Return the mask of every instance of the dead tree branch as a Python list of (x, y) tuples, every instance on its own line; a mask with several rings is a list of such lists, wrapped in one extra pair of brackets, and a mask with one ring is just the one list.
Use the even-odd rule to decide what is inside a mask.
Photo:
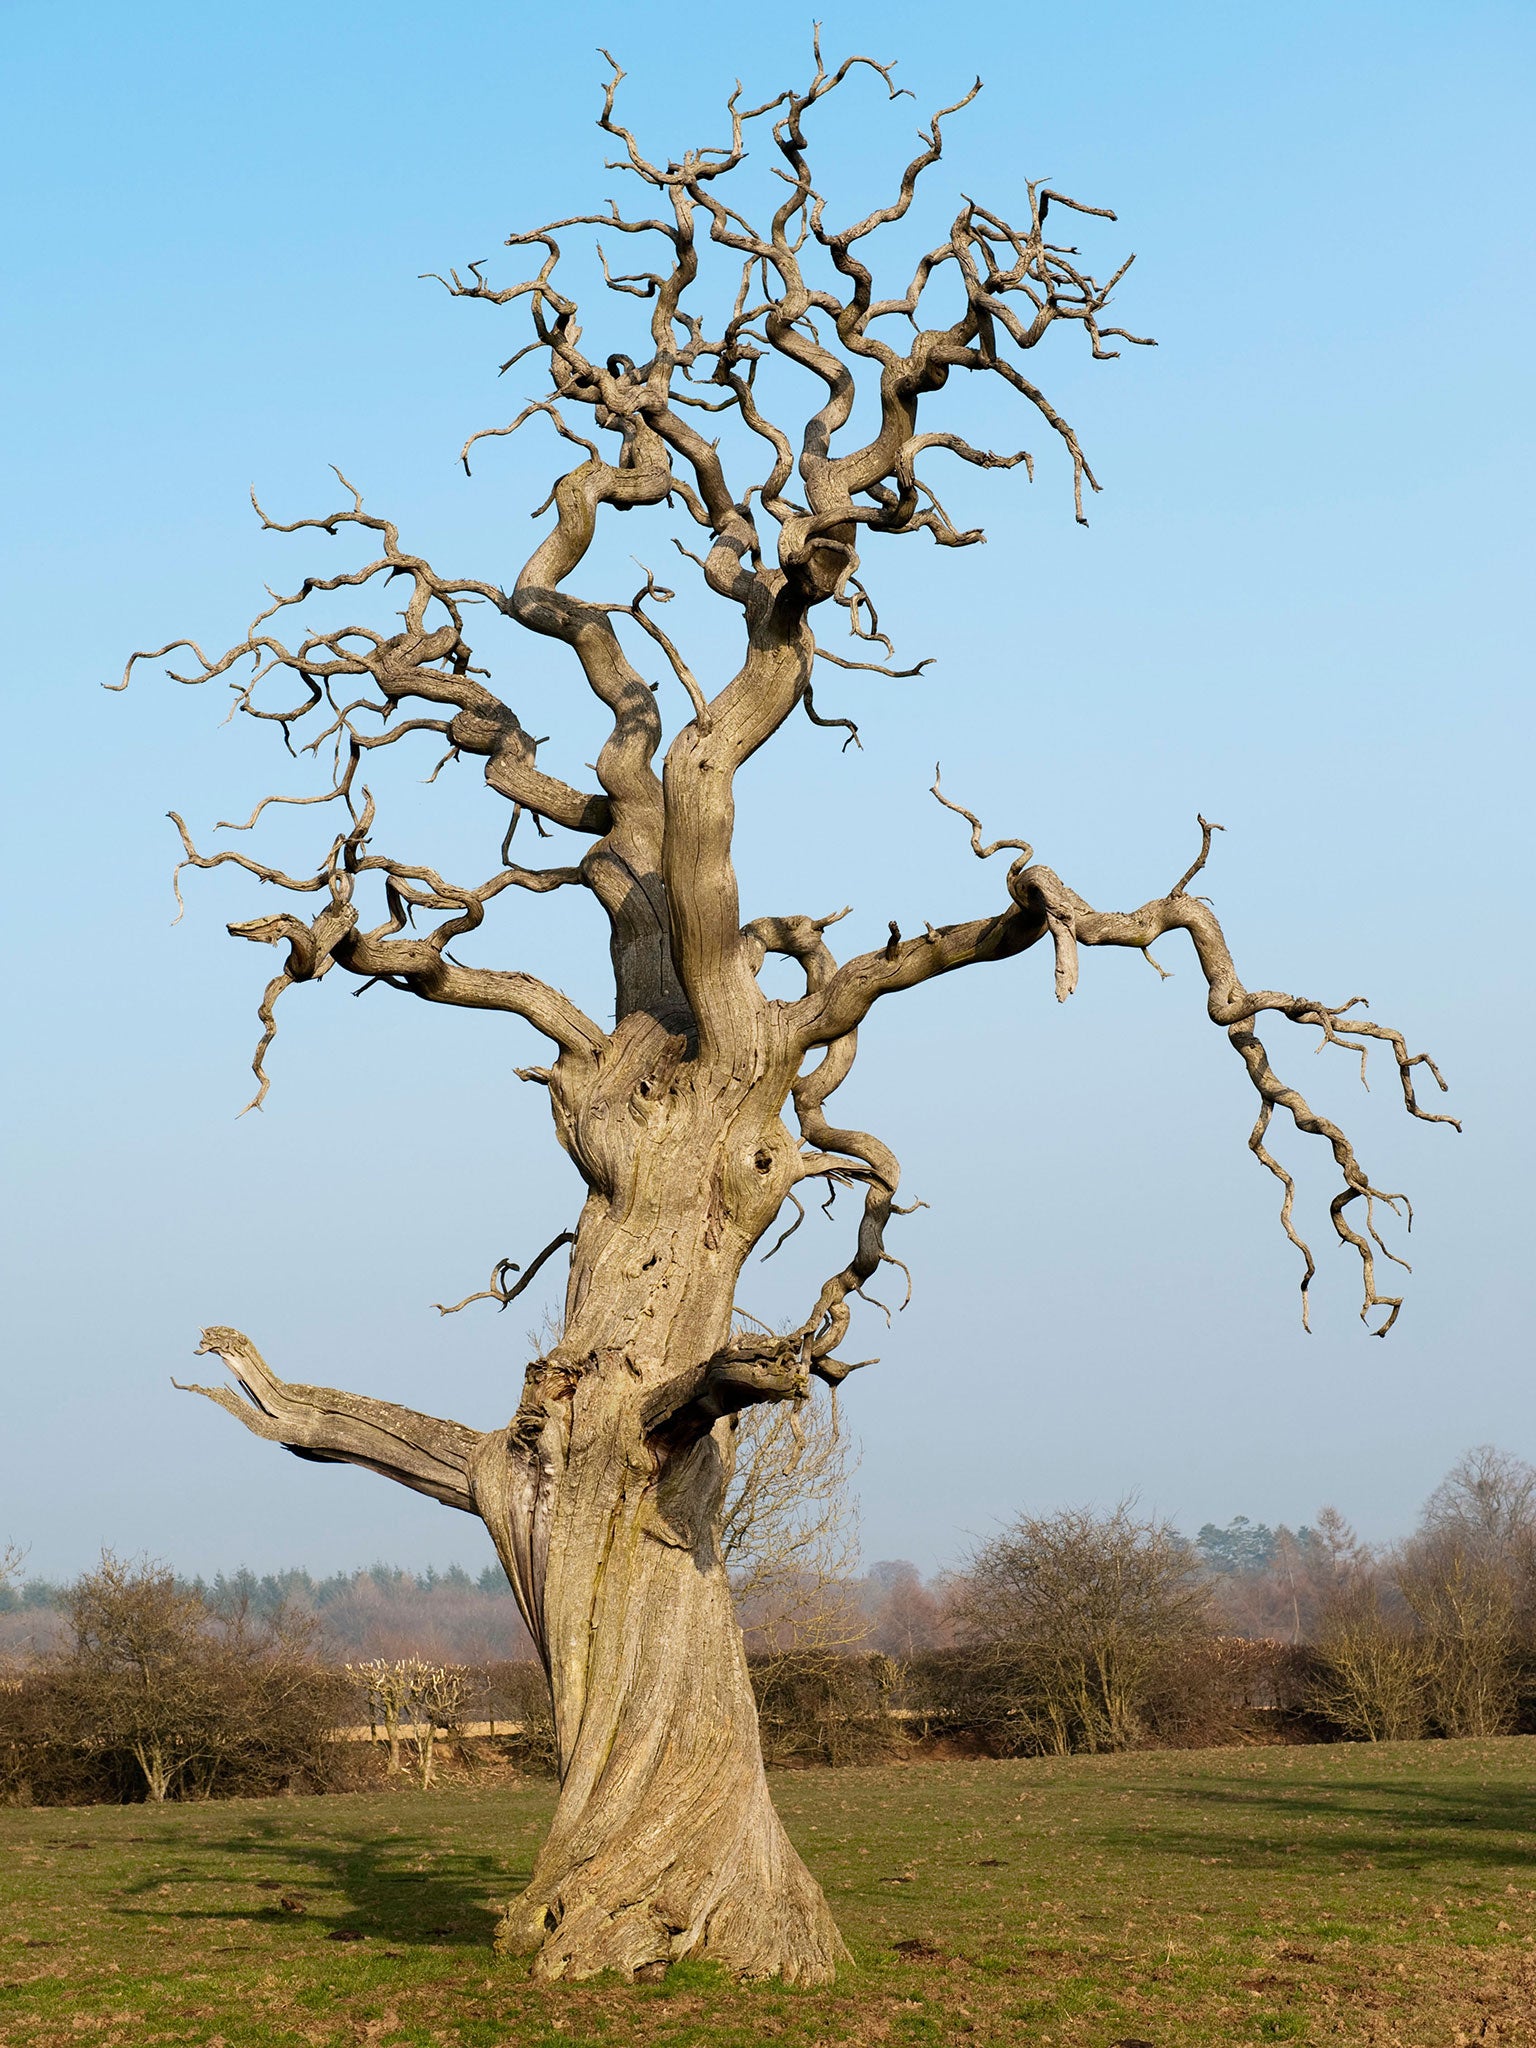
[(344, 1462), (364, 1466), (449, 1506), (475, 1512), (470, 1474), (474, 1455), (482, 1440), (479, 1432), (383, 1401), (336, 1390), (285, 1382), (274, 1375), (250, 1340), (234, 1329), (214, 1327), (205, 1330), (198, 1351), (218, 1355), (241, 1388), (189, 1386), (181, 1389), (203, 1395), (240, 1420), (253, 1434), (281, 1444), (296, 1455), (316, 1462)]

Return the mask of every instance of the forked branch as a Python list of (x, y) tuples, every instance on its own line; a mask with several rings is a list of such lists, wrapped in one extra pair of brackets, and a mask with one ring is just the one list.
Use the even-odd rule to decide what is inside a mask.
[[(1005, 882), (1014, 907), (997, 919), (928, 931), (923, 939), (893, 942), (840, 967), (798, 1005), (803, 1042), (836, 1044), (854, 1029), (880, 997), (946, 972), (1032, 945), (1048, 933), (1054, 943), (1056, 996), (1064, 1002), (1076, 989), (1081, 947), (1116, 946), (1147, 952), (1157, 938), (1175, 930), (1188, 934), (1206, 982), (1208, 1014), (1228, 1035), (1261, 1102), (1248, 1146), (1282, 1185), (1281, 1226), (1303, 1257), (1302, 1306), (1304, 1325), (1315, 1264), (1310, 1248), (1294, 1225), (1294, 1179), (1265, 1144), (1274, 1110), (1283, 1110), (1301, 1133), (1324, 1140), (1343, 1181), (1329, 1206), (1337, 1239), (1356, 1253), (1362, 1271), (1362, 1321), (1379, 1309), (1386, 1312), (1373, 1334), (1385, 1336), (1400, 1312), (1401, 1298), (1378, 1290), (1376, 1254), (1404, 1266), (1377, 1230), (1378, 1207), (1412, 1224), (1406, 1196), (1377, 1187), (1361, 1165), (1346, 1133), (1276, 1074), (1254, 1025), (1266, 1012), (1319, 1031), (1324, 1045), (1339, 1045), (1360, 1057), (1362, 1081), (1371, 1044), (1385, 1045), (1394, 1062), (1405, 1109), (1419, 1120), (1461, 1126), (1456, 1118), (1422, 1109), (1415, 1095), (1414, 1069), (1423, 1066), (1443, 1093), (1447, 1085), (1429, 1054), (1411, 1052), (1401, 1031), (1349, 1014), (1365, 1005), (1361, 996), (1336, 1004), (1275, 990), (1249, 991), (1238, 977), (1220, 922), (1208, 903), (1185, 892), (1208, 858), (1215, 826), (1201, 817), (1201, 852), (1168, 893), (1130, 912), (1098, 912), (1047, 867), (1033, 863), (1028, 842), (1001, 839), (985, 845), (976, 815), (944, 796), (936, 776), (933, 795), (970, 823), (972, 848), (983, 860), (1005, 848), (1020, 849)], [(1349, 1212), (1360, 1204), (1364, 1229), (1356, 1229)]]

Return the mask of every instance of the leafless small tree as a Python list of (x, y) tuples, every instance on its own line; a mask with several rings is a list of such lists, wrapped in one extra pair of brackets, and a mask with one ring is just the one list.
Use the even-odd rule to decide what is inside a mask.
[(8, 1540), (0, 1549), (0, 1591), (11, 1591), (18, 1582), (26, 1555), (25, 1549)]
[(1210, 1638), (1208, 1587), (1192, 1548), (1165, 1521), (1137, 1515), (1128, 1501), (1104, 1515), (1085, 1508), (1021, 1518), (1004, 1533), (979, 1547), (955, 1585), (952, 1610), (962, 1643), (991, 1654), (1002, 1708), (1017, 1724), (1022, 1744), (1056, 1754), (1131, 1747), (1145, 1732), (1146, 1707), (1173, 1658)]
[[(582, 1212), (525, 1266), (500, 1261), (483, 1293), (505, 1303), (562, 1247), (571, 1254), (561, 1338), (529, 1363), (513, 1423), (481, 1431), (361, 1395), (286, 1383), (238, 1330), (204, 1332), (240, 1388), (202, 1389), (259, 1435), (316, 1460), (354, 1462), (485, 1520), (553, 1681), (561, 1799), (527, 1891), (509, 1908), (498, 1939), (546, 1976), (648, 1970), (697, 1954), (745, 1975), (825, 1982), (843, 1949), (825, 1902), (773, 1815), (720, 1536), (734, 1414), (846, 1379), (852, 1310), (885, 1267), (901, 1175), (891, 1147), (827, 1114), (876, 1008), (935, 978), (1051, 948), (1056, 996), (1071, 997), (1085, 947), (1149, 952), (1160, 937), (1187, 935), (1215, 1023), (1256, 1091), (1250, 1149), (1281, 1187), (1280, 1223), (1303, 1260), (1303, 1305), (1315, 1265), (1293, 1217), (1293, 1176), (1267, 1143), (1276, 1112), (1321, 1144), (1337, 1172), (1331, 1226), (1360, 1264), (1363, 1312), (1389, 1330), (1401, 1304), (1379, 1282), (1383, 1220), (1403, 1202), (1371, 1181), (1348, 1137), (1272, 1067), (1260, 1023), (1296, 1024), (1358, 1057), (1382, 1048), (1414, 1116), (1416, 1055), (1397, 1031), (1342, 1002), (1244, 985), (1211, 905), (1192, 891), (1216, 826), (1170, 886), (1133, 910), (1097, 910), (1016, 837), (995, 840), (934, 781), (934, 797), (967, 821), (976, 856), (1014, 855), (988, 916), (927, 924), (839, 962), (828, 938), (842, 913), (743, 915), (732, 854), (738, 773), (798, 715), (854, 737), (853, 720), (824, 709), (818, 675), (906, 676), (879, 624), (862, 555), (923, 534), (943, 549), (981, 541), (935, 494), (936, 463), (1033, 473), (1029, 451), (980, 447), (926, 417), (951, 382), (969, 382), (1022, 409), (1065, 459), (1078, 518), (1097, 481), (1075, 430), (1023, 366), (1047, 340), (1077, 336), (1097, 362), (1145, 343), (1110, 314), (1128, 259), (1099, 276), (1061, 228), (1115, 219), (1041, 181), (1022, 181), (1010, 213), (967, 198), (894, 288), (876, 282), (877, 257), (943, 152), (943, 125), (980, 87), (933, 117), (884, 204), (843, 224), (813, 170), (811, 131), (852, 80), (898, 95), (889, 66), (858, 55), (828, 69), (817, 48), (810, 82), (753, 106), (731, 94), (720, 145), (649, 156), (617, 115), (615, 63), (598, 122), (643, 205), (587, 210), (508, 236), (531, 270), (501, 285), (478, 260), (441, 280), (456, 298), (527, 314), (532, 335), (506, 361), (537, 357), (548, 384), (492, 436), (542, 424), (575, 455), (541, 508), (553, 521), (521, 566), (466, 576), (437, 569), (348, 485), (337, 508), (265, 529), (365, 542), (365, 557), (272, 597), (234, 646), (206, 657), (192, 641), (180, 681), (231, 679), (234, 708), (331, 763), (321, 787), (269, 795), (236, 830), (302, 803), (332, 818), (309, 861), (291, 868), (181, 831), (185, 866), (236, 869), (286, 901), (229, 929), (283, 955), (260, 1003), (256, 1103), (263, 1099), (280, 998), (337, 970), (358, 984), (530, 1024), (555, 1050), (521, 1077), (547, 1090), (556, 1133), (588, 1189)], [(384, 822), (367, 776), (384, 749), (427, 741), (446, 772), (476, 761), (500, 810), (486, 879), (464, 883), (382, 843)], [(805, 1182), (857, 1191), (863, 1207), (852, 1249), (786, 1334), (742, 1334), (735, 1303), (743, 1264)], [(511, 900), (574, 892), (594, 898), (607, 919), (615, 1014), (607, 1026), (533, 974), (464, 957)], [(596, 702), (603, 731), (588, 786), (554, 771), (469, 637), (475, 606), (568, 656)], [(649, 510), (737, 639), (727, 674), (705, 675), (658, 618), (672, 594), (647, 567), (627, 594), (579, 594), (569, 586), (611, 519)], [(622, 328), (593, 344), (562, 270), (562, 235), (579, 227), (638, 250), (633, 269), (600, 256)], [(748, 142), (759, 134), (778, 158), (765, 214), (750, 219)], [(577, 842), (547, 866), (512, 859), (521, 821)], [(803, 972), (803, 994), (773, 999), (758, 977), (772, 955)], [(403, 605), (370, 624), (360, 609), (386, 585)]]
[(859, 1556), (857, 1513), (851, 1482), (858, 1458), (844, 1428), (835, 1396), (811, 1396), (805, 1403), (763, 1405), (745, 1410), (737, 1422), (734, 1475), (725, 1497), (721, 1530), (721, 1548), (750, 1650), (785, 1655), (846, 1648), (863, 1640), (869, 1626), (852, 1589)]
[(1410, 1618), (1391, 1597), (1391, 1590), (1374, 1577), (1361, 1579), (1336, 1594), (1324, 1607), (1314, 1644), (1319, 1664), (1306, 1692), (1306, 1705), (1356, 1740), (1414, 1740), (1424, 1733), (1428, 1716), (1430, 1669), (1425, 1647)]
[(452, 1668), (418, 1662), (413, 1672), (410, 1731), (420, 1785), (423, 1790), (429, 1789), (435, 1778), (435, 1749), (438, 1732), (454, 1730), (462, 1716), (468, 1690), (464, 1674)]
[(370, 1724), (382, 1728), (387, 1752), (387, 1769), (390, 1775), (398, 1775), (402, 1768), (402, 1731), (411, 1713), (418, 1660), (378, 1658), (346, 1666), (348, 1672), (360, 1681), (365, 1690)]

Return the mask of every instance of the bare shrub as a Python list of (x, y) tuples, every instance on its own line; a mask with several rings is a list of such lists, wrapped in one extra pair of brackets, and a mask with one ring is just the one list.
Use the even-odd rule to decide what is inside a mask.
[(1518, 1702), (1517, 1584), (1501, 1558), (1491, 1548), (1471, 1546), (1449, 1531), (1425, 1535), (1403, 1546), (1393, 1563), (1394, 1583), (1417, 1624), (1424, 1671), (1424, 1702), (1430, 1722), (1445, 1736), (1487, 1737), (1511, 1732)]
[(752, 1659), (751, 1666), (765, 1761), (778, 1765), (849, 1765), (887, 1759), (899, 1742), (899, 1725), (892, 1716), (904, 1673), (889, 1657), (813, 1649)]
[(1261, 1715), (1282, 1711), (1293, 1650), (1278, 1642), (1211, 1635), (1195, 1635), (1171, 1646), (1151, 1672), (1142, 1703), (1143, 1740), (1168, 1748), (1198, 1748), (1252, 1741), (1262, 1726)]
[(1389, 1591), (1373, 1578), (1363, 1578), (1330, 1601), (1314, 1642), (1317, 1662), (1308, 1694), (1308, 1707), (1349, 1737), (1362, 1740), (1410, 1740), (1423, 1735), (1428, 1717), (1429, 1666), (1424, 1645), (1407, 1614), (1394, 1608)]
[(142, 1774), (147, 1798), (159, 1802), (184, 1785), (190, 1772), (211, 1762), (221, 1738), (222, 1673), (202, 1600), (179, 1589), (170, 1568), (152, 1564), (128, 1565), (107, 1554), (96, 1572), (83, 1577), (72, 1590), (65, 1605), (75, 1642), (56, 1674), (67, 1719), (80, 1741), (130, 1755)]
[(509, 1723), (507, 1749), (515, 1763), (541, 1775), (557, 1775), (559, 1763), (559, 1752), (549, 1680), (542, 1665), (531, 1661), (521, 1661), (500, 1667), (495, 1696)]
[(128, 1564), (109, 1554), (68, 1592), (66, 1607), (72, 1639), (64, 1651), (29, 1670), (0, 1700), (0, 1723), (12, 1793), (40, 1800), (211, 1797), (328, 1783), (337, 1769), (334, 1747), (327, 1739), (345, 1702), (346, 1680), (314, 1661), (305, 1628), (252, 1622), (241, 1609), (218, 1612), (177, 1584), (169, 1568), (151, 1563)]
[(724, 1504), (720, 1543), (750, 1655), (759, 1656), (819, 1656), (860, 1643), (869, 1627), (853, 1583), (859, 1556), (857, 1510), (850, 1486), (858, 1454), (844, 1430), (835, 1393), (816, 1392), (804, 1401), (756, 1406), (743, 1411), (734, 1430), (735, 1466)]
[(1018, 1520), (1008, 1532), (977, 1549), (955, 1591), (954, 1610), (974, 1693), (1003, 1748), (1062, 1754), (1129, 1748), (1149, 1735), (1152, 1702), (1179, 1656), (1210, 1637), (1207, 1586), (1191, 1547), (1166, 1522), (1136, 1516), (1129, 1501), (1105, 1515), (1079, 1508)]

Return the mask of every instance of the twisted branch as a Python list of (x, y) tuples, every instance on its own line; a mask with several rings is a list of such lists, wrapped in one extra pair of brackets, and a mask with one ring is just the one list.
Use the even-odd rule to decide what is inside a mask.
[[(1456, 1118), (1424, 1110), (1416, 1100), (1413, 1069), (1424, 1066), (1443, 1093), (1447, 1085), (1429, 1054), (1411, 1052), (1401, 1031), (1347, 1014), (1365, 1003), (1358, 995), (1338, 1005), (1274, 990), (1249, 991), (1239, 979), (1219, 921), (1208, 904), (1185, 891), (1209, 855), (1214, 825), (1201, 818), (1201, 852), (1168, 894), (1129, 912), (1098, 912), (1046, 866), (1034, 864), (1026, 841), (984, 842), (976, 816), (943, 795), (936, 776), (933, 794), (970, 823), (972, 848), (983, 860), (1008, 844), (1021, 849), (1005, 880), (1014, 908), (1000, 918), (929, 931), (922, 940), (901, 941), (895, 931), (888, 947), (850, 961), (802, 998), (797, 1023), (803, 1043), (838, 1045), (880, 997), (965, 965), (1023, 950), (1049, 933), (1054, 943), (1057, 999), (1065, 1001), (1076, 988), (1080, 947), (1115, 946), (1146, 952), (1156, 938), (1176, 929), (1188, 934), (1207, 985), (1207, 1012), (1239, 1054), (1262, 1107), (1248, 1143), (1255, 1157), (1283, 1183), (1281, 1225), (1305, 1261), (1301, 1287), (1304, 1326), (1316, 1262), (1293, 1222), (1294, 1182), (1264, 1143), (1273, 1112), (1282, 1108), (1298, 1130), (1327, 1143), (1343, 1182), (1328, 1211), (1338, 1240), (1356, 1253), (1362, 1273), (1362, 1321), (1378, 1308), (1386, 1313), (1372, 1334), (1385, 1336), (1400, 1312), (1402, 1298), (1378, 1291), (1376, 1253), (1404, 1265), (1384, 1244), (1377, 1227), (1377, 1205), (1412, 1223), (1406, 1196), (1374, 1186), (1341, 1128), (1315, 1111), (1300, 1092), (1276, 1076), (1254, 1021), (1268, 1012), (1320, 1031), (1323, 1043), (1344, 1047), (1360, 1057), (1362, 1081), (1371, 1043), (1384, 1044), (1393, 1056), (1406, 1112), (1420, 1120), (1462, 1127)], [(1364, 1231), (1355, 1228), (1348, 1213), (1356, 1202), (1364, 1207)]]
[[(474, 1301), (493, 1298), (502, 1311), (529, 1286), (547, 1260), (562, 1246), (576, 1243), (575, 1231), (565, 1230), (556, 1235), (535, 1257), (524, 1272), (516, 1262), (503, 1258), (493, 1267), (487, 1288), (476, 1292), (451, 1305), (433, 1304), (442, 1316), (457, 1313)], [(510, 1275), (520, 1271), (523, 1277), (514, 1285), (509, 1287), (507, 1281)]]

